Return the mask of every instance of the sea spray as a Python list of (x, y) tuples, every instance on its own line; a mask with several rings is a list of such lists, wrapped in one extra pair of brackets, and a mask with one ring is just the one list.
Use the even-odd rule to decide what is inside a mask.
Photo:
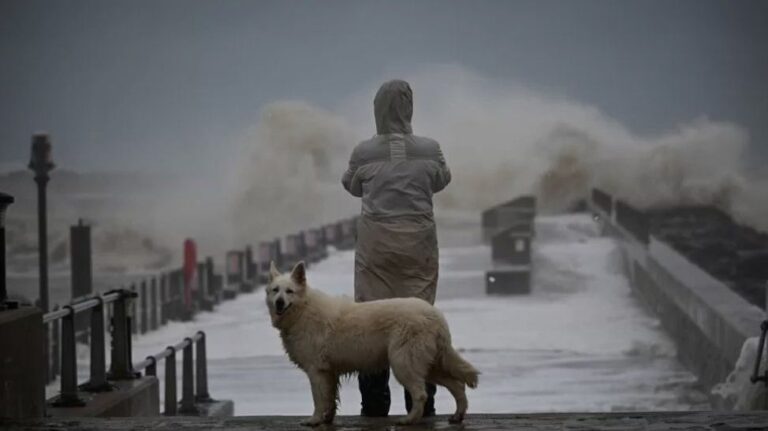
[[(457, 66), (432, 66), (404, 76), (414, 88), (414, 132), (438, 139), (453, 173), (453, 183), (434, 198), (438, 212), (473, 212), (525, 193), (537, 194), (543, 212), (560, 212), (586, 196), (592, 187), (600, 186), (642, 208), (692, 204), (715, 205), (733, 214), (737, 220), (768, 231), (768, 201), (762, 194), (766, 180), (747, 178), (743, 164), (749, 142), (748, 133), (736, 124), (699, 118), (652, 137), (635, 134), (597, 108), (518, 84), (489, 80)], [(340, 101), (334, 112), (300, 102), (277, 102), (267, 106), (257, 124), (247, 134), (233, 207), (235, 234), (276, 235), (356, 213), (360, 206), (342, 190), (339, 180), (355, 143), (374, 134), (372, 102), (377, 83)]]

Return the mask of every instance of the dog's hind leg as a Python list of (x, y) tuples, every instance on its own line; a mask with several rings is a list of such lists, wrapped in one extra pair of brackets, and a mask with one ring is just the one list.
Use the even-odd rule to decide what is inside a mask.
[(400, 384), (410, 393), (412, 400), (412, 406), (408, 415), (399, 420), (399, 424), (412, 424), (420, 420), (422, 417), (427, 396), (425, 388), (425, 381), (426, 371), (418, 370), (411, 361), (405, 360), (400, 360), (391, 358), (390, 363), (393, 373)]
[(335, 376), (328, 372), (317, 370), (309, 370), (307, 372), (310, 382), (314, 405), (314, 412), (312, 416), (301, 424), (304, 425), (315, 426), (332, 423), (336, 412), (336, 396), (337, 380)]
[(449, 419), (449, 423), (461, 423), (463, 420), (468, 408), (468, 403), (464, 383), (456, 379), (446, 375), (440, 374), (431, 378), (431, 382), (444, 387), (449, 391), (454, 398), (456, 403), (456, 411)]

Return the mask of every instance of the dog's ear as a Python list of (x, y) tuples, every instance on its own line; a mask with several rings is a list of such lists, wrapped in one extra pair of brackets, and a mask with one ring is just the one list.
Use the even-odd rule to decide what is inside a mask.
[(274, 262), (275, 261), (271, 261), (270, 264), (270, 283), (276, 278), (281, 275)]
[(294, 267), (291, 274), (291, 277), (294, 282), (299, 285), (304, 286), (306, 285), (306, 270), (304, 261), (299, 261)]

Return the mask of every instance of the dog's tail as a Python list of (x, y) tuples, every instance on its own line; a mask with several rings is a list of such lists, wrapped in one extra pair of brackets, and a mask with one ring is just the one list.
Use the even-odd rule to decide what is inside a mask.
[(446, 372), (452, 377), (463, 382), (469, 387), (475, 389), (478, 384), (478, 377), (480, 373), (474, 366), (462, 358), (455, 350), (452, 346), (448, 346), (442, 358), (442, 365), (445, 372)]

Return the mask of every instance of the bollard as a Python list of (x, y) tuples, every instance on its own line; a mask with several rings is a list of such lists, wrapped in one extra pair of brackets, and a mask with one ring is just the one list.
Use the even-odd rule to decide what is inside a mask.
[(130, 299), (135, 297), (135, 292), (129, 291), (124, 289), (119, 291), (122, 295), (114, 302), (113, 311), (113, 315), (111, 327), (111, 362), (109, 376), (109, 380), (124, 380), (136, 378), (133, 369), (131, 355), (131, 321), (128, 311), (131, 304), (129, 304)]
[(171, 346), (166, 347), (171, 353), (165, 358), (165, 394), (164, 399), (165, 406), (163, 415), (168, 416), (175, 416), (177, 413), (177, 392), (176, 387), (177, 383), (176, 370), (176, 361), (175, 348)]
[(77, 373), (76, 350), (75, 327), (75, 313), (71, 306), (63, 306), (69, 309), (69, 313), (62, 318), (62, 352), (61, 356), (62, 368), (60, 383), (60, 394), (57, 400), (52, 405), (58, 407), (76, 407), (85, 405), (84, 401), (79, 398), (77, 391)]
[(153, 277), (150, 281), (150, 329), (154, 330), (158, 329), (158, 312), (157, 287), (158, 283), (157, 281), (157, 277)]
[[(84, 225), (83, 220), (81, 218), (76, 226), (70, 226), (70, 240), (71, 296), (73, 300), (92, 295), (93, 291), (91, 251), (91, 235), (90, 226)], [(75, 317), (76, 333), (80, 335), (80, 340), (86, 343), (85, 333), (88, 327), (88, 318), (84, 314)]]
[(140, 322), (141, 323), (140, 328), (142, 335), (148, 331), (148, 302), (147, 287), (146, 280), (142, 280), (140, 284), (140, 311), (141, 315)]
[(211, 402), (213, 401), (210, 396), (208, 390), (207, 367), (206, 342), (206, 337), (203, 331), (198, 331), (199, 338), (196, 345), (196, 383), (197, 393), (195, 397), (195, 402)]
[(100, 303), (91, 310), (90, 345), (90, 380), (82, 388), (89, 392), (100, 392), (109, 391), (113, 388), (106, 380), (105, 346), (104, 327), (104, 306), (102, 297), (95, 297)]
[(197, 409), (194, 403), (194, 389), (193, 352), (192, 348), (193, 340), (190, 338), (185, 338), (186, 345), (183, 350), (182, 390), (182, 398), (179, 413), (188, 414), (197, 414)]

